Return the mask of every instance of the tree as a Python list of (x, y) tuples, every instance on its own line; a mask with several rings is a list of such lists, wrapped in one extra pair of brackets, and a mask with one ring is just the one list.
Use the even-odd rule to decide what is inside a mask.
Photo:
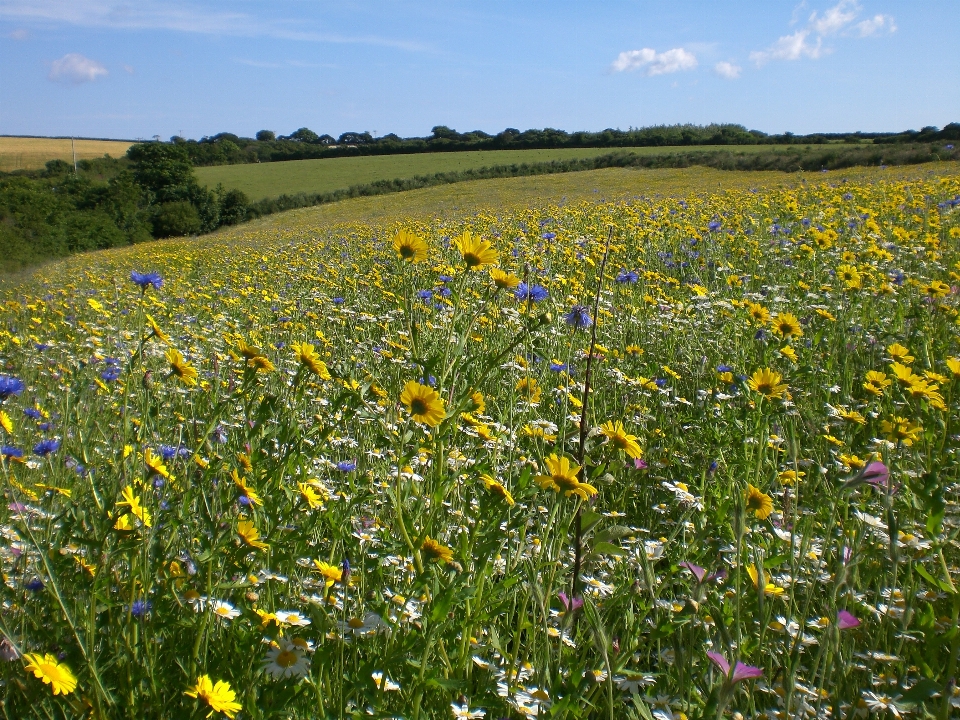
[(159, 238), (192, 235), (198, 233), (201, 228), (201, 221), (196, 208), (189, 201), (176, 201), (162, 204), (155, 208), (152, 219), (153, 231), (154, 236)]
[(306, 127), (301, 127), (289, 136), (289, 139), (306, 143), (313, 143), (319, 140), (319, 135)]
[(133, 163), (134, 179), (160, 203), (179, 201), (187, 199), (196, 183), (193, 173), (193, 167), (186, 149), (183, 145), (174, 145), (158, 143), (140, 143), (130, 147), (126, 155)]
[(256, 133), (256, 140), (263, 142), (271, 142), (276, 140), (276, 136), (274, 132), (269, 130), (261, 130)]

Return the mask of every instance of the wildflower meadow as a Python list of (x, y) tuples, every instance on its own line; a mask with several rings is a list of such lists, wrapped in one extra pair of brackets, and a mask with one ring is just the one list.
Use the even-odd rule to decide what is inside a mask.
[(832, 175), (784, 188), (569, 204), (374, 225), (315, 226), (304, 213), (285, 223), (74, 258), (4, 292), (0, 330), (0, 535), (0, 707), (5, 718), (782, 718), (958, 717), (960, 448), (960, 175), (843, 183)]

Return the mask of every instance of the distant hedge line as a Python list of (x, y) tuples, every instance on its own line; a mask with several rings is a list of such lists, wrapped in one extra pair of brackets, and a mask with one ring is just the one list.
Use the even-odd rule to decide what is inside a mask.
[(284, 211), (335, 202), (351, 198), (380, 195), (472, 180), (529, 176), (573, 172), (609, 168), (680, 168), (702, 166), (725, 170), (782, 171), (786, 172), (832, 170), (858, 166), (875, 166), (883, 164), (891, 166), (918, 164), (941, 160), (960, 160), (960, 149), (945, 150), (942, 146), (925, 145), (853, 147), (843, 146), (804, 150), (797, 148), (764, 152), (738, 153), (730, 150), (710, 151), (691, 151), (657, 155), (643, 155), (621, 151), (588, 158), (502, 165), (452, 172), (443, 172), (400, 179), (382, 180), (327, 192), (286, 194), (248, 204), (247, 215), (250, 219)]

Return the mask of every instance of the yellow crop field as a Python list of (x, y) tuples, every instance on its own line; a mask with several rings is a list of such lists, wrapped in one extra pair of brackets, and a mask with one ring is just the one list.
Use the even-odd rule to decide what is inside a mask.
[[(59, 159), (70, 162), (74, 159), (70, 139), (58, 138), (44, 138), (10, 137), (0, 137), (0, 171), (5, 172), (20, 170), (42, 169), (48, 160)], [(116, 157), (122, 156), (133, 143), (128, 141), (96, 140), (81, 140), (74, 140), (77, 160), (100, 158), (106, 154)]]

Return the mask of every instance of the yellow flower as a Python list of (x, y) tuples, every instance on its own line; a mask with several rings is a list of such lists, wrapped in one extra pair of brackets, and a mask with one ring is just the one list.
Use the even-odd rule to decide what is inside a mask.
[(755, 323), (763, 325), (768, 323), (770, 319), (770, 311), (758, 303), (748, 301), (747, 304), (748, 312)]
[(29, 653), (23, 656), (27, 662), (25, 670), (34, 674), (36, 678), (41, 679), (44, 684), (49, 684), (54, 695), (73, 693), (77, 685), (77, 680), (67, 665), (58, 662), (57, 658), (51, 654), (44, 655)]
[(915, 375), (912, 369), (906, 365), (894, 361), (891, 365), (891, 370), (898, 381), (905, 385), (910, 385), (920, 378), (916, 375)]
[(536, 477), (536, 481), (542, 488), (562, 492), (567, 496), (576, 495), (583, 500), (587, 500), (598, 492), (596, 488), (589, 484), (580, 482), (577, 477), (581, 467), (571, 463), (567, 456), (559, 457), (555, 454), (552, 454), (544, 460), (550, 474)]
[(839, 454), (839, 459), (843, 464), (853, 470), (858, 470), (866, 466), (866, 461), (860, 458), (856, 455)]
[(394, 236), (393, 243), (393, 247), (402, 260), (416, 263), (425, 260), (427, 256), (428, 247), (423, 239), (406, 230), (401, 230)]
[(866, 420), (860, 412), (850, 410), (843, 408), (838, 408), (837, 413), (838, 417), (850, 422), (862, 425), (866, 425)]
[(412, 380), (407, 382), (400, 396), (400, 402), (406, 406), (407, 411), (416, 422), (421, 422), (431, 427), (435, 427), (441, 423), (445, 416), (445, 408), (444, 401), (433, 388)]
[(326, 365), (315, 351), (314, 345), (304, 342), (299, 343), (293, 343), (291, 346), (296, 355), (298, 361), (312, 373), (324, 380), (330, 380), (331, 378), (329, 371)]
[(795, 363), (799, 360), (796, 352), (792, 346), (788, 345), (780, 349), (780, 354), (787, 358), (791, 361)]
[(470, 394), (470, 398), (473, 405), (472, 411), (478, 414), (483, 414), (486, 408), (484, 395), (479, 391), (472, 391)]
[(166, 353), (166, 358), (170, 366), (171, 371), (171, 375), (176, 375), (186, 386), (196, 386), (198, 374), (197, 370), (186, 362), (180, 352), (174, 348), (170, 348)]
[(608, 439), (609, 443), (619, 450), (624, 451), (631, 459), (639, 459), (642, 455), (642, 450), (636, 441), (637, 437), (627, 433), (621, 421), (609, 421), (601, 425), (601, 431)]
[(783, 312), (777, 315), (771, 322), (772, 327), (774, 332), (781, 337), (788, 339), (794, 337), (801, 337), (803, 334), (799, 321), (796, 316), (791, 313)]
[(887, 420), (882, 421), (880, 428), (890, 442), (899, 442), (908, 447), (912, 445), (915, 441), (919, 439), (919, 435), (922, 430), (922, 426), (917, 423), (913, 423), (906, 418), (898, 416), (894, 416)]
[(257, 371), (271, 372), (275, 370), (274, 364), (264, 355), (258, 355), (248, 360), (247, 365)]
[(758, 519), (764, 520), (773, 512), (773, 505), (771, 497), (749, 483), (745, 498), (747, 511), (753, 512)]
[(887, 377), (885, 373), (878, 371), (869, 371), (866, 375), (863, 386), (866, 391), (874, 395), (879, 396), (883, 394), (884, 389), (890, 386), (891, 382)]
[(341, 582), (342, 578), (342, 569), (338, 567), (319, 560), (314, 560), (313, 562), (315, 567), (318, 571), (325, 579), (325, 584), (328, 588), (337, 582)]
[(792, 485), (801, 478), (805, 477), (805, 473), (802, 471), (797, 471), (790, 469), (780, 472), (778, 478), (781, 483), (785, 485)]
[(946, 360), (946, 364), (948, 368), (955, 377), (960, 377), (960, 358), (956, 357), (951, 357)]
[(538, 384), (536, 378), (520, 378), (515, 387), (515, 390), (523, 395), (526, 400), (532, 404), (539, 403), (542, 395), (542, 389)]
[(746, 569), (749, 576), (755, 588), (759, 589), (762, 583), (764, 594), (774, 596), (782, 595), (785, 591), (781, 588), (772, 583), (765, 582), (762, 572), (757, 569), (752, 563)]
[(0, 410), (0, 427), (9, 434), (13, 434), (14, 428), (11, 418), (4, 411)]
[(466, 265), (469, 270), (480, 270), (486, 265), (496, 264), (498, 255), (490, 242), (474, 236), (468, 231), (464, 231), (461, 235), (454, 239), (453, 244), (461, 254)]
[(210, 706), (211, 710), (206, 717), (210, 718), (215, 713), (222, 712), (232, 720), (242, 708), (241, 704), (235, 702), (236, 694), (227, 681), (217, 681), (215, 685), (208, 675), (203, 675), (198, 677), (197, 684), (186, 691), (185, 695), (203, 700)]
[(490, 272), (491, 277), (495, 285), (498, 289), (513, 290), (518, 286), (521, 279), (512, 273), (508, 273), (498, 268), (492, 268)]
[(241, 477), (235, 469), (231, 471), (231, 476), (237, 488), (243, 496), (244, 496), (252, 503), (258, 506), (262, 506), (263, 502), (256, 490), (246, 483), (246, 479)]
[(915, 357), (909, 354), (909, 349), (898, 343), (894, 343), (887, 348), (887, 350), (894, 362), (900, 362), (907, 365), (911, 364), (915, 359)]
[(515, 505), (515, 501), (511, 494), (506, 487), (489, 475), (481, 474), (480, 479), (488, 491), (505, 501), (511, 507)]
[(778, 399), (783, 397), (788, 387), (786, 384), (781, 384), (782, 375), (768, 368), (755, 371), (748, 380), (747, 384), (750, 389), (763, 395), (769, 399)]
[(836, 275), (845, 285), (848, 290), (859, 289), (862, 285), (862, 279), (861, 274), (855, 266), (847, 264), (841, 264), (836, 271)]
[(151, 331), (151, 337), (155, 337), (164, 342), (169, 342), (170, 340), (169, 336), (162, 330), (152, 316), (145, 314), (145, 318), (148, 326)]
[(245, 544), (257, 549), (267, 549), (269, 545), (259, 540), (259, 532), (252, 521), (248, 520), (240, 520), (237, 525), (237, 533)]
[(130, 512), (138, 518), (147, 527), (152, 527), (152, 522), (151, 515), (147, 509), (142, 506), (140, 498), (134, 495), (133, 487), (129, 485), (122, 490), (123, 500), (117, 502), (117, 506), (128, 506)]
[(433, 561), (448, 564), (453, 562), (453, 550), (426, 535), (421, 546), (421, 550)]
[(929, 297), (936, 299), (941, 299), (947, 296), (950, 291), (950, 286), (945, 282), (938, 280), (934, 280), (923, 287), (924, 293)]
[(298, 482), (298, 488), (301, 494), (308, 504), (311, 509), (316, 509), (322, 507), (322, 497), (312, 486), (307, 483), (302, 482)]
[(145, 449), (143, 454), (144, 462), (150, 472), (150, 476), (159, 475), (169, 480), (170, 475), (168, 470), (163, 462), (162, 457), (154, 456), (150, 448)]

